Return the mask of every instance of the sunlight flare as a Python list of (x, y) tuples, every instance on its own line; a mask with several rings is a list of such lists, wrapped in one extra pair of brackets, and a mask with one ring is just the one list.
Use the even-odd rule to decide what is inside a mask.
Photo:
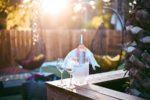
[(67, 0), (43, 0), (43, 8), (44, 12), (52, 14), (56, 14), (61, 12), (65, 9), (67, 2)]

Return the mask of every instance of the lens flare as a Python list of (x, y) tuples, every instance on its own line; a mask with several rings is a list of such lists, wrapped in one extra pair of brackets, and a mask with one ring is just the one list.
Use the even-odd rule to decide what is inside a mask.
[(67, 2), (67, 0), (44, 0), (43, 3), (43, 8), (44, 12), (52, 14), (57, 14), (61, 12), (65, 9)]

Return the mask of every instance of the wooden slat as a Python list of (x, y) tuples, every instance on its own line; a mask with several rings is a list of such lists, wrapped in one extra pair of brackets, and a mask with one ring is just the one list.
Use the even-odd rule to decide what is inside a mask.
[[(88, 84), (95, 84), (101, 82), (109, 81), (113, 80), (120, 79), (128, 77), (128, 75), (124, 76), (124, 74), (127, 72), (122, 70), (118, 70), (116, 71), (112, 71), (103, 73), (93, 74), (92, 74), (88, 76)], [(61, 81), (59, 79), (58, 81), (46, 82), (46, 83), (55, 85), (59, 82)], [(64, 79), (64, 82), (67, 83), (69, 79)]]
[[(24, 52), (25, 52), (25, 48), (24, 50), (26, 43), (24, 33), (24, 31), (21, 31), (21, 42), (20, 40), (21, 44), (21, 50)], [(26, 53), (22, 53), (23, 58), (25, 58), (25, 54)]]
[(90, 85), (83, 87), (89, 90), (94, 91), (92, 90), (99, 92), (97, 93), (102, 94), (106, 96), (115, 98), (121, 100), (146, 100), (142, 98), (141, 98), (131, 95), (116, 91), (106, 88), (99, 86), (93, 85)]
[[(6, 43), (5, 41), (6, 45), (5, 43), (4, 48), (8, 48), (6, 50), (5, 56), (6, 58), (5, 62), (7, 67), (8, 65), (9, 67), (11, 60), (11, 50), (10, 37), (10, 31), (6, 31), (6, 35), (5, 39)], [(6, 61), (7, 61), (7, 62), (6, 63)]]
[(18, 58), (17, 51), (18, 53), (18, 48), (19, 48), (17, 44), (18, 44), (17, 41), (18, 43), (17, 39), (18, 35), (17, 37), (17, 31), (15, 29), (14, 33), (15, 41), (15, 50), (16, 48), (15, 52), (16, 58)]
[(56, 87), (55, 87), (48, 85), (47, 90), (47, 100), (94, 100), (92, 99), (97, 100), (119, 100), (113, 97), (110, 97), (106, 95), (98, 93), (98, 92), (91, 90), (87, 90), (87, 88), (76, 87), (74, 90), (66, 90)]
[[(2, 30), (0, 30), (0, 57), (2, 57)], [(2, 58), (0, 58), (0, 66), (2, 66)]]
[[(69, 91), (61, 89), (57, 87), (48, 87), (47, 90), (47, 100), (91, 100), (91, 99), (80, 94), (76, 94), (72, 92), (74, 91)], [(54, 91), (51, 91), (52, 90)]]
[(3, 67), (8, 66), (11, 60), (10, 44), (10, 38), (9, 31), (3, 30), (0, 32), (0, 50), (1, 48), (0, 53), (0, 67)]
[(83, 87), (85, 88), (81, 87), (76, 87), (75, 92), (76, 90), (76, 93), (80, 94), (86, 97), (88, 97), (95, 100), (119, 100), (117, 98), (109, 96), (102, 94), (101, 94), (93, 89), (89, 88), (86, 88), (91, 86), (87, 85), (85, 86)]
[(28, 31), (26, 32), (27, 36), (26, 34), (26, 39), (27, 47), (26, 45), (27, 50), (26, 48), (27, 52), (26, 50), (26, 57), (29, 52), (30, 52), (32, 43), (31, 44), (32, 35), (31, 31)]

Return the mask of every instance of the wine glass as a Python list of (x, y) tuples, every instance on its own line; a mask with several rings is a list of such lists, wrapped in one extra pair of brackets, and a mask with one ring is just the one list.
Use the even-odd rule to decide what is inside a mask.
[(63, 80), (62, 82), (64, 69), (63, 66), (63, 59), (62, 58), (58, 58), (56, 66), (59, 71), (61, 74), (61, 82), (59, 86), (63, 86)]
[(72, 76), (74, 71), (73, 70), (74, 65), (75, 63), (75, 59), (74, 59), (70, 57), (69, 59), (68, 57), (67, 66), (66, 65), (65, 69), (70, 75), (70, 83), (68, 87), (69, 88), (71, 89), (75, 87), (72, 83)]

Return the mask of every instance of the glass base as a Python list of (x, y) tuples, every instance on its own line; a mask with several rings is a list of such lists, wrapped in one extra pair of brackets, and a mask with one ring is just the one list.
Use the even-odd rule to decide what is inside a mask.
[(70, 89), (74, 89), (76, 87), (73, 85), (66, 85), (65, 88)]

